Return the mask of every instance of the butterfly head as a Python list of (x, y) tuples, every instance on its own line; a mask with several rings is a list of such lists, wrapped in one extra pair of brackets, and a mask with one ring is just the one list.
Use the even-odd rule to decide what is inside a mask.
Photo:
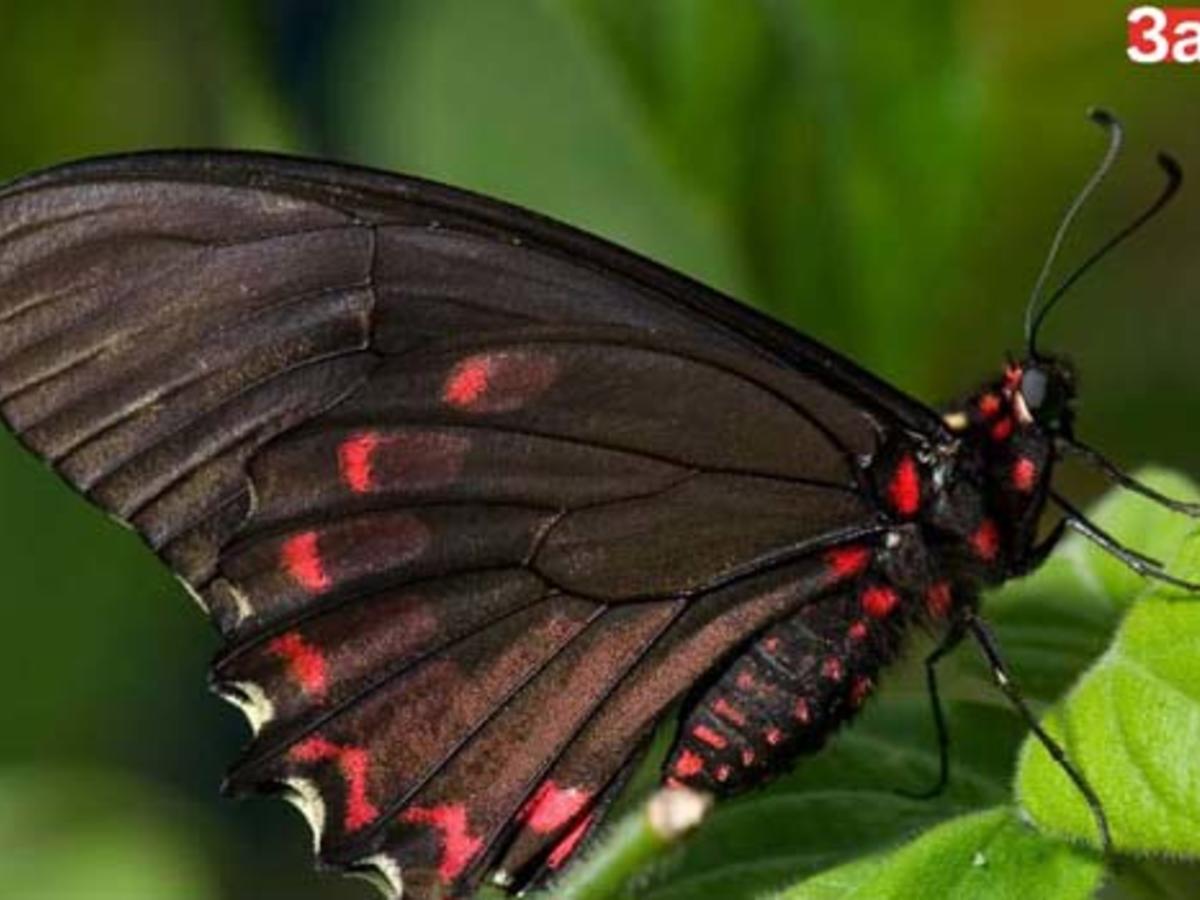
[(1041, 356), (1007, 367), (1005, 375), (1005, 388), (1017, 422), (1023, 425), (1035, 424), (1051, 434), (1070, 436), (1072, 429), (1076, 384), (1074, 369), (1064, 360)]

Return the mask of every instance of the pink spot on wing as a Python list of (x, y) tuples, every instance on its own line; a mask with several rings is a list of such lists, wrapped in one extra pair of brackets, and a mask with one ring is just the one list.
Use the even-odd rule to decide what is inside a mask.
[(476, 354), (459, 361), (448, 375), (442, 389), (442, 400), (448, 405), (464, 411), (490, 413), (511, 411), (522, 407), (545, 391), (557, 379), (559, 366), (555, 358), (544, 353), (506, 350)]
[(482, 838), (470, 834), (467, 811), (465, 804), (445, 804), (431, 807), (411, 807), (399, 816), (400, 821), (416, 825), (427, 825), (440, 832), (441, 844), (441, 853), (438, 870), (443, 883), (449, 884), (462, 873), (483, 845)]
[(556, 844), (547, 857), (547, 866), (552, 870), (558, 870), (570, 858), (586, 835), (594, 820), (596, 814), (592, 813), (582, 819)]
[(834, 682), (840, 682), (844, 676), (844, 668), (841, 659), (835, 656), (828, 656), (823, 660), (821, 668), (821, 674), (827, 679)]
[(330, 587), (331, 581), (324, 567), (319, 550), (317, 532), (309, 530), (288, 539), (281, 545), (281, 561), (284, 568), (294, 581), (310, 592), (324, 591)]
[(969, 539), (970, 546), (978, 558), (985, 561), (991, 561), (995, 559), (999, 550), (999, 535), (995, 523), (990, 519), (984, 519)]
[(305, 693), (322, 700), (327, 688), (326, 662), (321, 652), (305, 641), (299, 632), (293, 631), (273, 639), (267, 646), (268, 652), (283, 659), (287, 664), (289, 675)]
[(343, 482), (355, 493), (366, 493), (390, 488), (425, 489), (440, 487), (453, 482), (460, 474), (471, 441), (461, 435), (436, 431), (386, 434), (367, 432), (347, 438), (338, 448), (339, 466)]
[(350, 489), (356, 493), (366, 493), (372, 489), (372, 458), (380, 442), (379, 434), (372, 432), (366, 432), (349, 437), (338, 446), (339, 467), (343, 480)]
[(1013, 464), (1011, 476), (1012, 485), (1018, 492), (1027, 493), (1031, 492), (1036, 484), (1037, 474), (1037, 467), (1033, 460), (1027, 457), (1020, 457)]
[(1013, 420), (1009, 417), (1005, 417), (996, 421), (991, 430), (991, 436), (993, 440), (1000, 442), (1007, 440), (1013, 432)]
[(866, 547), (859, 545), (850, 545), (842, 547), (836, 547), (828, 551), (825, 555), (825, 563), (827, 567), (829, 580), (840, 581), (858, 574), (866, 568), (870, 560), (870, 551)]
[(727, 744), (725, 738), (709, 727), (704, 725), (698, 725), (693, 730), (692, 734), (698, 740), (716, 749), (723, 749)]
[(769, 746), (778, 746), (783, 740), (783, 734), (781, 730), (777, 728), (770, 728), (764, 733), (764, 737)]
[(313, 764), (329, 761), (335, 761), (346, 784), (346, 809), (344, 819), (344, 827), (349, 833), (361, 829), (378, 818), (379, 812), (366, 796), (367, 780), (370, 758), (367, 750), (360, 747), (336, 744), (319, 736), (314, 736), (297, 744), (290, 749), (288, 756), (294, 762)]
[(890, 587), (877, 585), (869, 587), (862, 592), (860, 599), (861, 605), (865, 613), (872, 618), (881, 619), (886, 617), (893, 612), (900, 602), (899, 594)]
[(868, 625), (862, 620), (855, 620), (849, 627), (847, 631), (847, 635), (851, 640), (856, 642), (864, 640), (868, 635)]
[(748, 747), (741, 750), (741, 762), (744, 767), (749, 767), (755, 762), (756, 756), (754, 750)]
[(779, 649), (780, 641), (778, 637), (771, 636), (764, 641), (764, 649), (769, 653), (774, 653)]
[(728, 764), (723, 764), (718, 766), (715, 772), (715, 778), (719, 783), (723, 783), (727, 781), (731, 774), (731, 768)]
[(573, 819), (584, 807), (592, 796), (592, 792), (578, 787), (560, 787), (554, 780), (548, 779), (543, 782), (518, 814), (518, 820), (523, 822), (534, 831), (540, 834), (545, 834), (555, 831)]
[(894, 509), (903, 516), (912, 516), (918, 511), (920, 504), (920, 477), (916, 462), (910, 454), (905, 454), (898, 463), (888, 484), (888, 497)]

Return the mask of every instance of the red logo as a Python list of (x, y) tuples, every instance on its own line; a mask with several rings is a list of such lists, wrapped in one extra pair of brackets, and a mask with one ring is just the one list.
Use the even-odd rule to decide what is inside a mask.
[(1134, 62), (1141, 64), (1153, 64), (1166, 62), (1183, 63), (1200, 63), (1200, 7), (1171, 7), (1161, 8), (1147, 5), (1132, 9), (1127, 16), (1128, 30), (1127, 56)]

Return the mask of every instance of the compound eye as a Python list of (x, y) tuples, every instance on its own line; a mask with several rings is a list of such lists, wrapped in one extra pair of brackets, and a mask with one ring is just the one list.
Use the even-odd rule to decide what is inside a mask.
[(1048, 389), (1048, 376), (1042, 369), (1030, 368), (1023, 373), (1019, 389), (1022, 397), (1028, 409), (1032, 411), (1040, 408), (1045, 401)]

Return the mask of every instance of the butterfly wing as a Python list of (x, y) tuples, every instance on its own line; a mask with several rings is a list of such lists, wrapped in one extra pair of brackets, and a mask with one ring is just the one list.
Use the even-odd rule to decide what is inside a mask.
[(640, 743), (686, 689), (755, 633), (831, 586), (820, 550), (876, 533), (880, 526), (857, 464), (884, 428), (936, 431), (937, 416), (821, 346), (695, 283), (600, 241), (523, 211), (438, 185), (344, 167), (248, 154), (154, 154), (83, 163), (17, 182), (0, 194), (0, 411), (22, 441), (92, 500), (135, 528), (191, 589), (227, 640), (212, 672), (216, 689), (245, 708), (257, 735), (229, 777), (232, 788), (284, 787), (313, 823), (323, 861), (375, 868), (419, 897), (423, 880), (461, 893), (495, 866), (514, 876), (561, 865), (596, 818)]

